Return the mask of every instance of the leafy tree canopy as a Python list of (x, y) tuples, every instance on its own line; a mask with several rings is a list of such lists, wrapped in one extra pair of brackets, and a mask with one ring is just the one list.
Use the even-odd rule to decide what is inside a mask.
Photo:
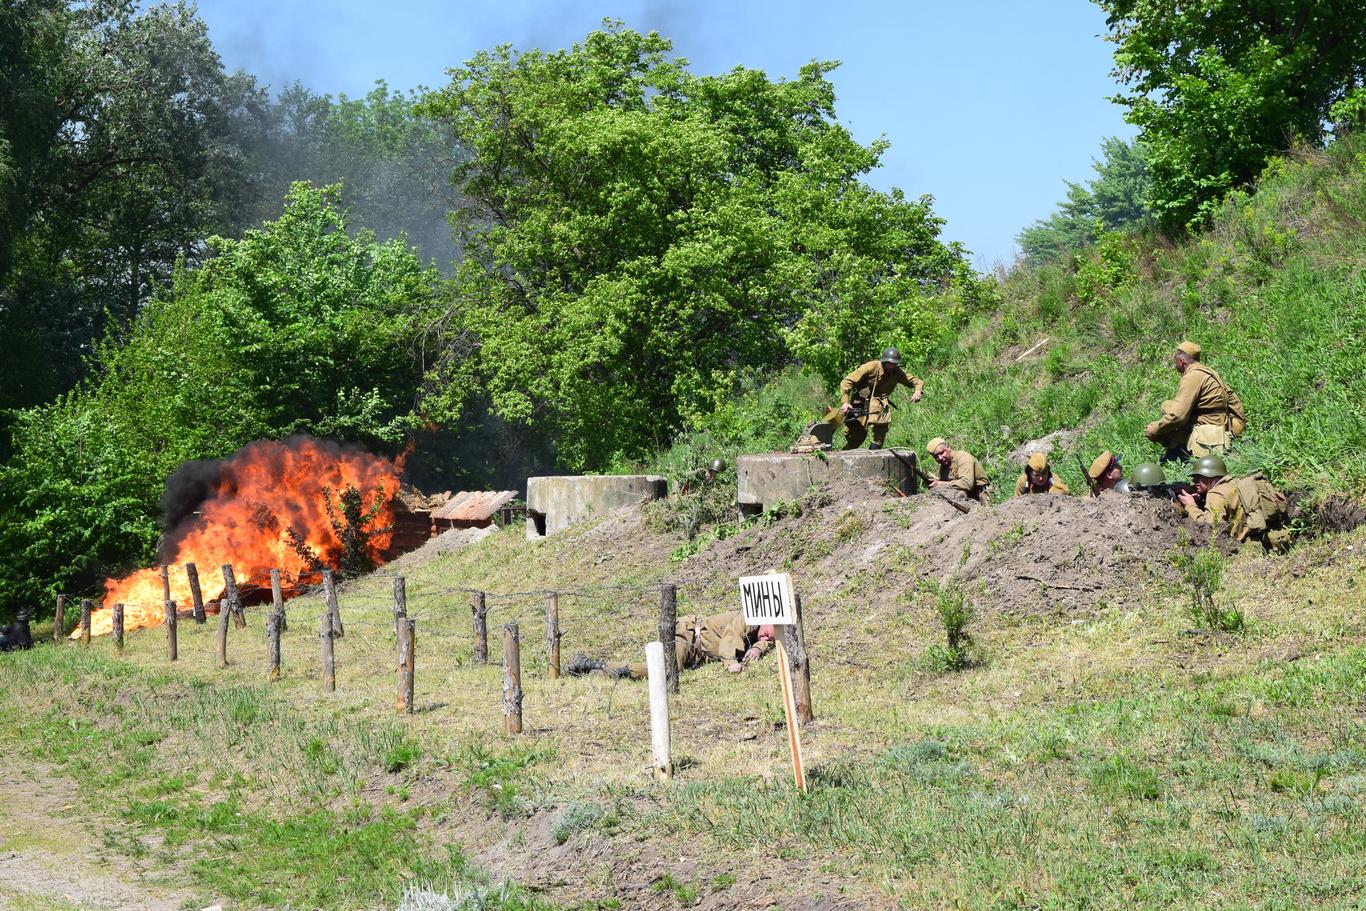
[(1148, 226), (1153, 220), (1147, 205), (1147, 195), (1150, 189), (1145, 147), (1139, 142), (1129, 142), (1113, 137), (1102, 142), (1102, 159), (1092, 161), (1097, 176), (1084, 184), (1067, 181), (1067, 198), (1052, 215), (1023, 229), (1016, 239), (1023, 253), (1029, 259), (1048, 258), (1077, 251), (1094, 243), (1106, 232)]
[(413, 422), (426, 368), (418, 352), (436, 314), (436, 273), (421, 266), (413, 252), (397, 241), (379, 244), (367, 232), (349, 233), (346, 217), (337, 207), (339, 188), (316, 190), (301, 184), (291, 190), (283, 216), (238, 240), (211, 240), (216, 256), (199, 269), (178, 269), (169, 287), (150, 302), (122, 342), (112, 336), (98, 348), (89, 379), (53, 404), (17, 413), (13, 457), (0, 471), (0, 609), (23, 602), (47, 604), (54, 592), (93, 583), (96, 570), (150, 559), (157, 532), (157, 502), (167, 476), (185, 460), (224, 456), (252, 440), (301, 432), (382, 447), (395, 444)]
[(1151, 203), (1164, 227), (1177, 230), (1208, 214), (1211, 205), (1229, 191), (1252, 181), (1271, 157), (1298, 140), (1320, 145), (1334, 115), (1353, 116), (1358, 107), (1342, 108), (1366, 76), (1366, 7), (1354, 0), (1275, 0), (1253, 3), (1235, 0), (1095, 0), (1108, 15), (1109, 37), (1115, 44), (1115, 74), (1130, 90), (1114, 99), (1129, 108), (1126, 119), (1140, 128), (1152, 176)]
[(479, 54), (422, 103), (419, 110), (446, 125), (468, 155), (452, 172), (469, 201), (454, 214), (466, 258), (456, 276), (466, 324), (478, 334), (481, 366), (495, 411), (504, 418), (537, 426), (557, 440), (559, 462), (570, 468), (599, 467), (647, 453), (691, 417), (709, 412), (735, 393), (743, 369), (773, 370), (798, 355), (827, 377), (895, 340), (913, 349), (927, 322), (953, 307), (952, 291), (976, 289), (959, 247), (942, 245), (928, 198), (915, 201), (873, 191), (858, 180), (878, 164), (885, 142), (862, 146), (835, 120), (832, 63), (809, 63), (793, 81), (771, 81), (761, 72), (740, 67), (720, 76), (695, 76), (666, 39), (610, 23), (568, 51), (517, 53), (507, 46)]

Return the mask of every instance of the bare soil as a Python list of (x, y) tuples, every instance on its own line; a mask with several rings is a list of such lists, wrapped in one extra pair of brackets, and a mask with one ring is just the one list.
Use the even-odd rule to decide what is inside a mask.
[(10, 762), (0, 785), (0, 869), (0, 908), (29, 907), (35, 901), (66, 907), (112, 911), (178, 911), (186, 907), (198, 907), (186, 895), (146, 882), (134, 871), (118, 868), (102, 861), (88, 821), (67, 818), (73, 786), (36, 769), (22, 768)]
[(952, 579), (979, 591), (979, 606), (1009, 612), (1075, 612), (1125, 604), (1138, 595), (1141, 583), (1174, 578), (1169, 556), (1183, 535), (1196, 536), (1173, 506), (1165, 501), (1106, 494), (1098, 498), (1044, 495), (1015, 499), (989, 507), (964, 500), (970, 511), (963, 515), (936, 492), (889, 500), (879, 487), (853, 482), (813, 492), (801, 514), (758, 525), (743, 534), (718, 542), (687, 563), (677, 575), (679, 582), (704, 585), (718, 578), (785, 568), (812, 583), (803, 589), (819, 595), (834, 592), (863, 570), (891, 561), (923, 578), (942, 583)]

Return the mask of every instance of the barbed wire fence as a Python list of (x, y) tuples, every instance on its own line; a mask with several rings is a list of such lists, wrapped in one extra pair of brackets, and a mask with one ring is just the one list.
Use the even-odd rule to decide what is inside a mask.
[[(412, 587), (402, 573), (377, 573), (340, 585), (327, 574), (298, 575), (275, 569), (268, 585), (257, 574), (238, 584), (230, 567), (225, 567), (222, 595), (205, 602), (192, 564), (185, 567), (191, 583), (193, 604), (187, 607), (169, 598), (172, 588), (163, 571), (163, 603), (144, 600), (108, 605), (115, 650), (123, 652), (125, 619), (135, 628), (163, 626), (169, 661), (178, 660), (177, 628), (179, 619), (192, 619), (197, 625), (216, 619), (215, 651), (219, 669), (231, 665), (229, 647), (244, 630), (263, 626), (267, 643), (267, 680), (281, 678), (281, 634), (287, 627), (290, 602), (317, 605), (302, 617), (304, 629), (317, 629), (321, 648), (301, 663), (309, 676), (320, 675), (325, 693), (337, 689), (336, 640), (345, 638), (346, 620), (358, 620), (367, 634), (347, 640), (347, 659), (368, 667), (392, 659), (396, 671), (395, 706), (400, 715), (416, 711), (415, 688), (419, 631), (424, 673), (444, 674), (467, 665), (503, 665), (502, 707), (506, 732), (522, 733), (522, 652), (528, 655), (527, 669), (552, 681), (562, 675), (561, 644), (589, 639), (576, 635), (583, 624), (609, 622), (623, 629), (647, 628), (646, 642), (657, 636), (664, 647), (668, 690), (679, 692), (674, 645), (679, 591), (684, 591), (700, 602), (711, 600), (708, 587), (698, 583), (609, 584), (494, 592), (472, 586)], [(102, 609), (92, 599), (63, 594), (58, 596), (58, 620), (66, 603), (79, 601), (82, 616), (73, 637), (90, 644), (93, 616)], [(617, 680), (612, 680), (604, 710), (610, 715)], [(60, 640), (61, 623), (54, 626), (54, 639)], [(248, 623), (248, 616), (262, 618), (262, 623)]]

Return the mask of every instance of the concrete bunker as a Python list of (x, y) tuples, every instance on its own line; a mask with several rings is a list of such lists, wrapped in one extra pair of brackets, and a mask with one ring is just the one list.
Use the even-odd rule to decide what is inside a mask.
[(527, 482), (526, 537), (530, 540), (543, 538), (573, 524), (594, 518), (616, 509), (631, 506), (646, 500), (661, 499), (667, 495), (667, 481), (663, 476), (643, 475), (622, 476), (607, 475), (603, 476), (550, 476), (529, 478)]
[(910, 495), (920, 489), (915, 470), (917, 463), (915, 452), (904, 450), (859, 450), (810, 453), (771, 453), (740, 456), (737, 460), (737, 501), (741, 515), (753, 516), (780, 502), (799, 500), (813, 486), (838, 481), (869, 480), (884, 484), (889, 495)]

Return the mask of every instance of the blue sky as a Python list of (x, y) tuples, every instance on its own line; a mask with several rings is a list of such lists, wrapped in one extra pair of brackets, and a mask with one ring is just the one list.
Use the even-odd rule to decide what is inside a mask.
[(1048, 214), (1065, 193), (1063, 178), (1086, 178), (1102, 137), (1133, 135), (1119, 107), (1106, 99), (1116, 91), (1103, 13), (1087, 0), (996, 0), (992, 2), (827, 2), (615, 0), (505, 1), (495, 4), (401, 0), (380, 3), (337, 0), (200, 0), (198, 7), (228, 68), (245, 68), (275, 88), (296, 79), (317, 92), (364, 94), (381, 77), (394, 88), (443, 85), (445, 69), (496, 43), (553, 48), (568, 46), (610, 16), (640, 30), (659, 29), (698, 72), (723, 72), (739, 64), (764, 70), (772, 78), (791, 76), (809, 59), (842, 60), (834, 75), (840, 119), (865, 143), (884, 134), (891, 143), (882, 168), (869, 177), (875, 186), (934, 196), (936, 212), (947, 220), (944, 238), (964, 242), (979, 270), (1012, 258), (1018, 229)]

